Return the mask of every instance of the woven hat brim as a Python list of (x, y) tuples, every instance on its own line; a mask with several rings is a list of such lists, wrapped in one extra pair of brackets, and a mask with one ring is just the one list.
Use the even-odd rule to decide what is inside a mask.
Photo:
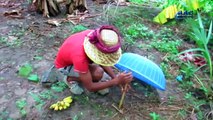
[(118, 62), (120, 58), (122, 53), (121, 48), (119, 48), (116, 52), (112, 53), (104, 53), (98, 50), (96, 46), (93, 44), (89, 42), (89, 39), (86, 35), (84, 42), (84, 49), (86, 53), (86, 54), (94, 63), (104, 66), (113, 66)]

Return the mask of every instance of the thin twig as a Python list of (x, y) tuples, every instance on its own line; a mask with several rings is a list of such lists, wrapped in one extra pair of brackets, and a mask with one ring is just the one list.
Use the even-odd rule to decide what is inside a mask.
[(118, 109), (113, 103), (112, 106), (113, 107), (120, 113), (123, 114), (124, 113), (123, 110)]
[(3, 69), (13, 67), (11, 65), (8, 65), (4, 66), (4, 67), (0, 69), (0, 71), (5, 70)]
[(149, 110), (155, 109), (163, 111), (171, 110), (172, 111), (177, 111), (183, 109), (183, 107), (169, 106), (165, 106), (167, 107), (154, 108), (150, 108)]
[(118, 113), (116, 113), (110, 118), (112, 119), (118, 115)]

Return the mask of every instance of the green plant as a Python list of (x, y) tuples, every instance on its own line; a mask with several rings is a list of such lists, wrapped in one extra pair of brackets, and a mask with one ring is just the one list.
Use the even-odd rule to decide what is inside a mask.
[(168, 62), (163, 61), (163, 62), (160, 63), (160, 67), (165, 75), (166, 78), (173, 78), (174, 77), (172, 73), (170, 72), (172, 68), (171, 64)]
[(151, 115), (150, 116), (152, 120), (160, 120), (160, 115), (154, 112), (153, 112), (149, 114)]
[(173, 54), (177, 54), (178, 52), (178, 47), (181, 46), (182, 41), (174, 35), (174, 34), (171, 29), (164, 27), (165, 28), (161, 29), (159, 33), (157, 33), (157, 34), (154, 38), (154, 40), (150, 42), (150, 45), (159, 51), (162, 52)]
[(19, 29), (14, 29), (11, 31), (10, 31), (8, 35), (10, 36), (14, 36), (20, 38), (23, 36), (24, 36), (24, 35), (26, 31), (26, 29), (22, 28), (17, 28)]
[(207, 14), (211, 17), (213, 17), (213, 11), (212, 13), (213, 9), (213, 1), (209, 0), (199, 0), (199, 1), (201, 4), (201, 8), (202, 12), (203, 12)]
[(186, 107), (188, 107), (185, 109), (190, 108), (192, 109), (193, 107), (193, 113), (194, 111), (196, 115), (197, 113), (197, 119), (202, 120), (204, 119), (204, 111), (202, 109), (202, 105), (206, 105), (207, 104), (206, 100), (201, 100), (203, 99), (200, 100), (195, 98), (191, 92), (187, 93), (186, 93), (184, 97), (188, 102)]
[(56, 33), (49, 33), (48, 35), (49, 39), (54, 39), (56, 35), (54, 34)]
[(136, 42), (140, 40), (147, 41), (153, 38), (154, 34), (155, 33), (143, 24), (139, 23), (134, 23), (134, 24), (127, 26), (129, 27), (122, 28), (122, 33), (124, 37), (124, 47), (129, 46), (127, 47), (131, 46), (134, 46)]
[(188, 34), (191, 39), (195, 41), (197, 46), (198, 46), (198, 48), (194, 48), (187, 50), (184, 51), (178, 54), (182, 54), (188, 52), (201, 52), (194, 55), (195, 56), (199, 56), (204, 57), (207, 62), (209, 69), (210, 77), (209, 75), (210, 79), (210, 82), (212, 82), (213, 78), (213, 70), (211, 56), (208, 48), (208, 44), (211, 37), (212, 31), (212, 21), (211, 21), (208, 32), (207, 33), (203, 25), (200, 14), (198, 12), (197, 16), (198, 14), (198, 21), (199, 27), (197, 27), (197, 25), (192, 24), (188, 23), (190, 26), (190, 30)]
[(41, 99), (45, 99), (49, 100), (55, 97), (54, 93), (52, 91), (48, 90), (44, 91), (39, 94), (39, 96)]
[(36, 108), (40, 110), (42, 109), (42, 107), (45, 103), (40, 97), (38, 94), (35, 94), (31, 92), (29, 93), (35, 101), (36, 103)]
[(42, 56), (36, 55), (32, 58), (35, 60), (42, 60), (44, 58)]
[(1, 44), (5, 44), (6, 46), (13, 47), (18, 47), (23, 43), (20, 41), (21, 40), (16, 37), (11, 36), (5, 37), (1, 36), (0, 38), (0, 42)]
[(162, 39), (162, 42), (161, 40), (149, 43), (153, 46), (153, 47), (157, 49), (158, 51), (163, 52), (174, 54), (177, 54), (178, 52), (178, 48), (176, 48), (182, 44), (179, 43), (182, 43), (178, 40), (174, 41), (169, 41)]
[(187, 113), (186, 110), (182, 109), (180, 110), (179, 110), (177, 114), (179, 114), (177, 115), (181, 117), (181, 119), (185, 119), (187, 117)]
[[(208, 96), (209, 91), (210, 92), (207, 86), (208, 85), (204, 85), (206, 84), (199, 78), (198, 77), (196, 74), (196, 73), (200, 68), (201, 67), (196, 68), (196, 66), (189, 62), (186, 63), (182, 64), (184, 65), (181, 65), (180, 71), (182, 72), (180, 73), (184, 75), (184, 80), (197, 80), (195, 81), (202, 87), (199, 87), (203, 90), (204, 90), (206, 96)], [(190, 85), (185, 85), (185, 88), (193, 87), (193, 85), (191, 85), (194, 84), (193, 81), (190, 82), (193, 83)], [(191, 79), (191, 78), (195, 78), (196, 79)], [(183, 84), (185, 84), (184, 82)]]
[(186, 90), (192, 89), (190, 88), (193, 87), (194, 83), (191, 81), (184, 81), (186, 82), (181, 82), (183, 83), (179, 85), (180, 87)]
[(176, 97), (174, 96), (169, 96), (168, 99), (168, 103), (171, 104), (175, 101)]
[(64, 91), (67, 87), (67, 86), (64, 82), (60, 81), (56, 83), (51, 86), (51, 90), (55, 91), (56, 92), (60, 92)]
[(13, 119), (9, 118), (9, 112), (5, 110), (6, 111), (1, 111), (0, 114), (0, 120), (9, 120), (7, 119), (11, 120)]
[(192, 11), (196, 11), (201, 6), (199, 1), (197, 0), (179, 0), (181, 1), (173, 0), (167, 0), (167, 3), (165, 4), (166, 8), (163, 9), (162, 12), (159, 13), (153, 20), (153, 21), (158, 23), (163, 24), (167, 22), (167, 19), (171, 19), (175, 18), (176, 13), (178, 13), (178, 11), (184, 11), (182, 10)]
[(186, 80), (190, 80), (190, 77), (191, 79), (194, 75), (200, 68), (195, 68), (197, 67), (193, 64), (189, 62), (185, 62), (187, 63), (183, 63), (180, 68), (181, 70), (180, 69), (181, 74), (185, 75), (184, 76), (185, 81)]
[(40, 92), (42, 93), (37, 94), (30, 92), (29, 93), (32, 98), (33, 98), (36, 103), (35, 107), (40, 110), (41, 110), (43, 105), (46, 103), (45, 100), (49, 100), (53, 98), (57, 98), (58, 97), (54, 95), (53, 92), (52, 92), (48, 90), (44, 91)]
[(80, 25), (77, 25), (73, 27), (72, 26), (71, 32), (72, 34), (85, 30), (89, 29), (88, 28), (84, 26), (79, 24)]
[(75, 115), (72, 119), (73, 120), (81, 120), (83, 115), (83, 112), (79, 112), (79, 113)]
[(192, 97), (192, 93), (190, 92), (188, 93), (186, 93), (184, 97), (186, 99), (191, 101), (193, 96)]
[[(187, 20), (188, 27), (188, 30), (186, 34), (193, 40), (194, 40), (197, 46), (197, 48), (195, 48), (189, 49), (179, 53), (178, 55), (184, 54), (189, 52), (193, 52), (194, 53), (193, 57), (201, 57), (205, 59), (207, 63), (197, 68), (191, 64), (189, 63), (184, 63), (184, 64), (181, 68), (181, 72), (185, 74), (185, 78), (188, 79), (193, 76), (198, 84), (201, 85), (198, 87), (204, 91), (207, 98), (210, 99), (211, 99), (212, 94), (213, 90), (211, 89), (211, 85), (213, 82), (213, 68), (212, 64), (211, 55), (208, 48), (208, 44), (211, 38), (212, 30), (212, 20), (211, 22), (207, 33), (203, 23), (200, 15), (199, 13), (197, 14), (198, 20), (196, 21), (195, 22), (190, 19)], [(211, 80), (206, 81), (205, 82), (203, 78), (199, 78), (195, 73), (196, 72), (202, 68), (204, 69), (204, 67), (207, 67), (207, 70), (209, 70), (209, 79)], [(205, 72), (204, 70), (201, 72)]]
[(9, 32), (7, 36), (8, 37), (5, 37), (1, 36), (0, 39), (0, 43), (6, 44), (7, 46), (12, 47), (20, 47), (22, 45), (23, 41), (22, 42), (21, 37), (23, 37), (26, 31), (26, 30), (22, 28), (20, 29), (15, 29)]
[(144, 2), (148, 0), (128, 0), (132, 3), (142, 4)]
[(21, 100), (17, 100), (16, 103), (16, 107), (19, 109), (22, 116), (26, 116), (27, 113), (25, 109), (24, 108), (27, 104), (27, 103), (25, 99), (19, 99)]
[(28, 77), (30, 73), (31, 73), (33, 69), (31, 64), (25, 63), (27, 64), (25, 64), (19, 68), (19, 70), (18, 74), (23, 77)]

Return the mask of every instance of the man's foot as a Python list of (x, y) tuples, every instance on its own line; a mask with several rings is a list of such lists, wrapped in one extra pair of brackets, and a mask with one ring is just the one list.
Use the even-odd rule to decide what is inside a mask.
[(74, 94), (79, 95), (83, 93), (84, 91), (78, 84), (78, 82), (74, 81), (70, 81), (64, 80), (64, 81), (68, 86), (69, 87), (71, 92)]

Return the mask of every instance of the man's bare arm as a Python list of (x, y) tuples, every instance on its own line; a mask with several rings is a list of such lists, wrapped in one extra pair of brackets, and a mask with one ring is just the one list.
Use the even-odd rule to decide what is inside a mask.
[(112, 79), (116, 77), (115, 73), (113, 71), (112, 67), (106, 66), (101, 66), (104, 70)]
[(104, 82), (94, 82), (92, 81), (92, 77), (90, 71), (86, 72), (88, 73), (79, 73), (79, 78), (81, 82), (86, 89), (90, 91), (94, 91), (92, 92), (100, 90), (110, 87), (111, 87), (115, 85), (123, 84), (128, 83), (132, 81), (132, 77), (131, 73), (123, 73), (119, 74), (119, 76), (114, 78), (111, 80)]

